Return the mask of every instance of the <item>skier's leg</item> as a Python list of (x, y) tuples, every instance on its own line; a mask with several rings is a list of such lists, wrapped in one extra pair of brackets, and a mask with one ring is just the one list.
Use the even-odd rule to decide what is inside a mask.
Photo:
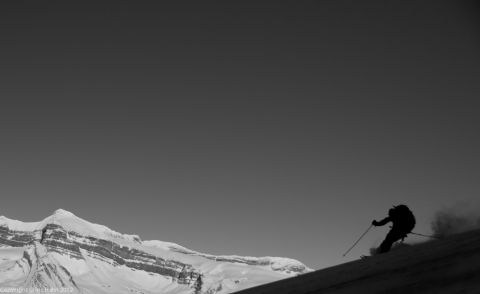
[(377, 252), (380, 253), (384, 253), (389, 251), (394, 243), (398, 240), (400, 239), (398, 234), (395, 232), (390, 231), (387, 235), (385, 239), (381, 244)]

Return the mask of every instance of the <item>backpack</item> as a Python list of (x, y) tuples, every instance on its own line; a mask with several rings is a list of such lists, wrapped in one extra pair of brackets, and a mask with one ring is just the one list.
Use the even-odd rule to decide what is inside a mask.
[(392, 214), (393, 218), (397, 220), (399, 224), (403, 231), (407, 234), (411, 232), (415, 226), (416, 222), (415, 218), (412, 212), (407, 206), (402, 204), (403, 205), (394, 206), (393, 209)]

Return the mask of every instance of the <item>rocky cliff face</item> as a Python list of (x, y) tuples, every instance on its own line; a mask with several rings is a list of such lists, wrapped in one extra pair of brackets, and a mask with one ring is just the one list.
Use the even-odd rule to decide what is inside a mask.
[[(123, 265), (134, 270), (141, 270), (150, 273), (157, 274), (174, 279), (179, 284), (193, 285), (200, 275), (191, 265), (186, 264), (173, 260), (167, 260), (162, 258), (131, 247), (122, 246), (112, 241), (97, 238), (89, 236), (83, 236), (73, 231), (68, 231), (60, 225), (48, 223), (43, 229), (29, 232), (27, 231), (18, 231), (10, 230), (6, 225), (0, 226), (0, 245), (5, 245), (15, 247), (38, 247), (37, 242), (42, 245), (49, 252), (56, 252), (61, 255), (80, 260), (84, 260), (81, 249), (89, 256), (110, 264), (113, 266), (119, 266)], [(27, 250), (25, 254), (26, 260), (31, 262), (32, 258)], [(48, 274), (48, 266), (46, 270)]]
[[(114, 289), (119, 288), (116, 293), (131, 292), (148, 293), (160, 290), (164, 293), (225, 293), (257, 284), (263, 280), (271, 281), (310, 271), (304, 265), (291, 259), (266, 257), (262, 258), (231, 256), (217, 256), (195, 252), (175, 244), (158, 241), (150, 241), (142, 242), (138, 236), (124, 235), (113, 231), (103, 226), (89, 223), (61, 209), (51, 217), (37, 223), (24, 223), (1, 217), (0, 222), (0, 247), (24, 252), (15, 258), (3, 258), (9, 261), (2, 268), (0, 259), (0, 275), (4, 274), (10, 278), (0, 278), (0, 286), (49, 287), (67, 287), (81, 293), (95, 293), (110, 292)], [(114, 280), (116, 276), (124, 277), (120, 281)]]

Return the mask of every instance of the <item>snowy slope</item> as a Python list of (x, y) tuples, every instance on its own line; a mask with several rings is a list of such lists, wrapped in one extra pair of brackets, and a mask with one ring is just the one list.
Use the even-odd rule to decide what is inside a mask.
[(0, 216), (0, 287), (22, 287), (66, 289), (75, 293), (207, 293), (228, 293), (258, 285), (305, 273), (311, 270), (297, 260), (275, 257), (266, 257), (218, 256), (196, 252), (174, 243), (158, 241), (143, 241), (136, 235), (121, 234), (104, 226), (88, 222), (67, 211), (59, 209), (52, 215), (39, 222), (26, 223)]
[(299, 276), (267, 284), (242, 291), (237, 294), (355, 294), (362, 293), (375, 294), (379, 293), (400, 294), (408, 293), (413, 294), (451, 294), (455, 293), (472, 294), (480, 294), (480, 229), (456, 235), (443, 239), (405, 247), (386, 253), (347, 263)]

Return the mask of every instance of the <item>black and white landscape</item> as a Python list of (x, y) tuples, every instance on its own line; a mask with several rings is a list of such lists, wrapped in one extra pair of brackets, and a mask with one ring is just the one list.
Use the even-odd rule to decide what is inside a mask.
[[(61, 285), (86, 293), (225, 294), (271, 282), (310, 281), (320, 271), (348, 263), (374, 252), (385, 239), (391, 223), (376, 227), (394, 205), (406, 204), (415, 216), (415, 227), (402, 244), (407, 246), (480, 228), (480, 3), (476, 0), (451, 0), (193, 1), (0, 1), (0, 216), (0, 287), (20, 287), (15, 291), (38, 290), (59, 291)], [(401, 258), (408, 267), (414, 248)], [(370, 265), (394, 255), (371, 257)]]

